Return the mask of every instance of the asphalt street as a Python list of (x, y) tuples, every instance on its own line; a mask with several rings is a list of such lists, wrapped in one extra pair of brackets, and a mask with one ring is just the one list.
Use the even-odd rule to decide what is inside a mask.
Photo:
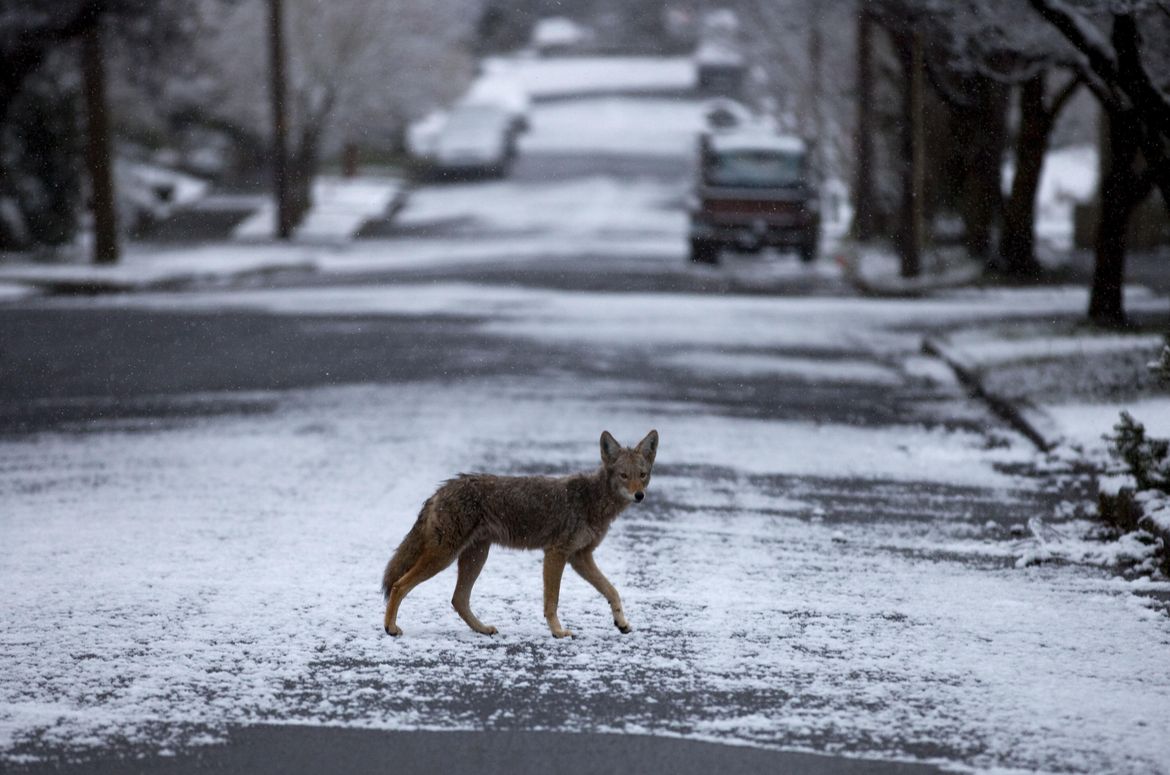
[(301, 775), (330, 772), (361, 774), (407, 771), (421, 775), (444, 775), (455, 772), (473, 772), (485, 775), (512, 775), (519, 772), (553, 771), (567, 775), (616, 775), (634, 772), (658, 772), (682, 775), (707, 775), (712, 772), (738, 773), (797, 772), (812, 775), (848, 775), (871, 773), (894, 775), (939, 772), (936, 767), (913, 763), (851, 759), (639, 735), (608, 735), (543, 732), (398, 732), (260, 725), (233, 730), (227, 744), (194, 749), (178, 755), (114, 758), (14, 769), (22, 773), (53, 772), (71, 775), (136, 775), (204, 773), (239, 773)]

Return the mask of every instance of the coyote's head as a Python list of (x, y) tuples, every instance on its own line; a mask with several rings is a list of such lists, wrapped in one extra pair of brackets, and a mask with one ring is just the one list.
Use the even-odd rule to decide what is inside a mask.
[(600, 441), (602, 463), (605, 471), (607, 482), (612, 492), (627, 501), (641, 502), (645, 496), (645, 490), (649, 483), (658, 445), (658, 432), (652, 429), (634, 448), (623, 448), (607, 430), (602, 433)]

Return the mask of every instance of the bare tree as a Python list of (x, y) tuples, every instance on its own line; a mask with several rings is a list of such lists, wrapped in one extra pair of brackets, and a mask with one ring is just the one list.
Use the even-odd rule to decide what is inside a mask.
[[(474, 69), (466, 41), (477, 18), (478, 0), (435, 0), (426, 4), (407, 0), (335, 0), (324, 9), (312, 0), (283, 0), (287, 59), (287, 182), (292, 214), (299, 218), (310, 206), (312, 180), (323, 156), (335, 153), (348, 142), (386, 146), (408, 120), (448, 100), (464, 89)], [(269, 0), (242, 0), (223, 12), (203, 16), (204, 35), (191, 68), (197, 79), (176, 84), (170, 96), (174, 111), (205, 123), (231, 128), (233, 133), (267, 140), (271, 123), (269, 102), (258, 100), (254, 85), (268, 81)]]
[(1097, 97), (1107, 118), (1107, 162), (1101, 185), (1101, 213), (1095, 248), (1096, 260), (1089, 307), (1089, 318), (1104, 325), (1125, 324), (1123, 289), (1128, 221), (1137, 205), (1157, 186), (1170, 212), (1170, 6), (1168, 2), (1112, 2), (1088, 0), (1074, 7), (1060, 0), (1028, 0), (1037, 13), (1074, 47), (1080, 58), (1089, 87)]
[(857, 108), (854, 132), (855, 143), (854, 208), (853, 237), (860, 241), (871, 241), (877, 234), (876, 207), (873, 176), (875, 163), (873, 135), (874, 119), (873, 101), (874, 97), (873, 58), (872, 48), (873, 44), (874, 24), (867, 3), (860, 2), (857, 11), (856, 73), (857, 93)]
[(112, 264), (118, 261), (119, 253), (109, 132), (109, 122), (107, 114), (105, 64), (103, 52), (103, 40), (104, 32), (100, 23), (95, 23), (84, 33), (82, 41), (82, 67), (86, 121), (86, 155), (90, 186), (90, 207), (93, 218), (93, 261), (99, 264)]
[(1042, 70), (1024, 82), (1018, 89), (1018, 113), (1020, 118), (1014, 150), (1015, 170), (1005, 210), (1001, 254), (1003, 268), (1008, 275), (1019, 278), (1034, 278), (1041, 272), (1035, 253), (1036, 200), (1052, 129), (1062, 109), (1083, 83), (1077, 74), (1065, 76), (1064, 83), (1052, 94), (1048, 84), (1054, 78)]
[(815, 0), (741, 0), (739, 7), (745, 18), (742, 31), (753, 60), (766, 75), (767, 95), (779, 110), (778, 118), (784, 128), (815, 140), (816, 161), (822, 176), (847, 178), (850, 172), (853, 147), (855, 60), (853, 43), (855, 10), (853, 3), (826, 3)]

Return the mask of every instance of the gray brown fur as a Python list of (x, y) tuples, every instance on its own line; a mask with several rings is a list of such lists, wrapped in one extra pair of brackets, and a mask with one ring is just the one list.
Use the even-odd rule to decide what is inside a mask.
[(382, 589), (387, 601), (384, 626), (388, 634), (402, 634), (396, 623), (398, 607), (411, 589), (459, 559), (459, 574), (452, 602), (459, 615), (476, 631), (493, 635), (495, 628), (483, 624), (470, 612), (470, 592), (493, 543), (513, 548), (544, 550), (545, 616), (555, 637), (573, 634), (561, 627), (556, 613), (562, 569), (567, 563), (609, 600), (616, 625), (623, 633), (630, 630), (617, 592), (593, 562), (592, 552), (603, 540), (614, 520), (630, 503), (643, 499), (658, 447), (658, 432), (652, 431), (634, 448), (622, 448), (607, 431), (601, 435), (602, 465), (596, 471), (563, 477), (522, 477), (464, 474), (447, 481), (426, 501), (414, 525), (385, 568)]

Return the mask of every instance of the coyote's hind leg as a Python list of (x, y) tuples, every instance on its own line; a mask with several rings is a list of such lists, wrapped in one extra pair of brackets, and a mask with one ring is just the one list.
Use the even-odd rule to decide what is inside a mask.
[(497, 634), (497, 629), (493, 626), (485, 625), (475, 616), (470, 607), (470, 598), (472, 589), (486, 561), (490, 547), (490, 541), (484, 540), (472, 544), (465, 548), (459, 556), (457, 582), (452, 599), (452, 605), (461, 618), (476, 632), (487, 635)]
[(402, 630), (396, 625), (397, 613), (403, 599), (414, 587), (432, 577), (444, 569), (456, 558), (444, 549), (428, 548), (410, 569), (397, 581), (391, 587), (387, 602), (384, 624), (386, 633), (395, 636), (402, 634)]

